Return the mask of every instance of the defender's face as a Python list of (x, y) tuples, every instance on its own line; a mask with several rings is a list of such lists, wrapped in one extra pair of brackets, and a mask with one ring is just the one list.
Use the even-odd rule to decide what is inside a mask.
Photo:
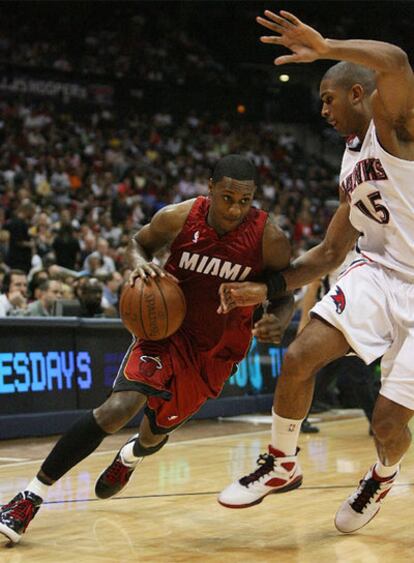
[(336, 84), (331, 80), (327, 79), (322, 81), (320, 85), (320, 96), (322, 104), (321, 113), (322, 117), (333, 127), (337, 130), (340, 135), (347, 136), (355, 134), (358, 117), (355, 110), (355, 106), (352, 102), (352, 92), (347, 90)]
[(223, 177), (220, 181), (214, 184), (210, 180), (209, 193), (211, 202), (208, 217), (208, 223), (221, 235), (233, 230), (237, 228), (243, 221), (247, 215), (251, 207), (256, 187), (253, 180), (245, 181), (240, 181), (227, 177)]

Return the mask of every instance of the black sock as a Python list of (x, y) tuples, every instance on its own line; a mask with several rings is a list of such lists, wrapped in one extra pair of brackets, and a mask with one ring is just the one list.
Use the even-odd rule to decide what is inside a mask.
[[(76, 422), (60, 439), (42, 464), (41, 469), (47, 477), (54, 481), (60, 479), (64, 474), (94, 451), (108, 434), (98, 425), (93, 415), (92, 411), (90, 411)], [(44, 481), (38, 474), (39, 480)]]
[(143, 457), (151, 455), (157, 452), (165, 445), (169, 438), (168, 434), (160, 443), (155, 446), (151, 447), (145, 447), (141, 445), (139, 441), (139, 436), (135, 441), (133, 448), (133, 454), (137, 457)]

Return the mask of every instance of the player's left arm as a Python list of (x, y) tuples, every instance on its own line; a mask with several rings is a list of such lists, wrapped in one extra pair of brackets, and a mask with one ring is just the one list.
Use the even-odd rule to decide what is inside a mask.
[[(265, 272), (278, 272), (288, 267), (290, 262), (291, 254), (291, 248), (288, 239), (281, 229), (268, 218), (265, 227), (262, 242), (262, 253), (263, 267)], [(227, 282), (220, 285), (219, 292), (221, 303), (217, 311), (220, 314), (226, 313), (236, 306), (243, 306), (239, 303), (236, 304), (233, 298), (234, 291), (238, 289), (243, 289), (243, 294), (251, 297), (252, 303), (260, 303), (261, 299), (256, 296), (263, 294), (262, 289), (265, 283), (249, 282)], [(268, 304), (268, 311), (272, 313), (277, 313), (277, 317), (280, 318), (280, 327), (286, 327), (293, 313), (294, 303), (293, 296), (283, 291), (286, 286), (283, 276), (280, 276), (281, 284), (284, 286), (280, 288), (278, 299)]]
[(263, 261), (263, 266), (265, 270), (280, 271), (286, 269), (289, 265), (291, 257), (291, 246), (285, 234), (269, 217), (264, 228), (262, 247)]
[[(267, 342), (280, 343), (284, 333), (292, 317), (294, 310), (294, 299), (293, 294), (286, 293), (274, 300), (263, 303), (264, 309), (264, 314), (254, 325), (252, 333), (257, 339), (263, 342)], [(278, 272), (287, 268), (290, 262), (291, 254), (291, 248), (288, 239), (281, 229), (278, 227), (268, 218), (264, 231), (262, 245), (263, 264), (265, 271), (274, 271)], [(221, 285), (220, 289), (220, 293), (227, 296), (227, 300), (231, 300), (231, 289), (233, 289), (239, 284), (235, 283), (226, 283)], [(244, 287), (249, 286), (253, 292), (261, 286), (254, 282), (241, 282)], [(224, 310), (219, 309), (219, 312), (224, 312)]]
[[(263, 341), (269, 341), (278, 343), (281, 341), (283, 334), (290, 322), (294, 311), (295, 304), (293, 294), (286, 292), (276, 299), (269, 301), (266, 308), (266, 312), (259, 321), (255, 324), (253, 334)], [(263, 243), (263, 263), (266, 271), (280, 272), (289, 266), (291, 258), (291, 246), (284, 233), (269, 217), (264, 230)]]

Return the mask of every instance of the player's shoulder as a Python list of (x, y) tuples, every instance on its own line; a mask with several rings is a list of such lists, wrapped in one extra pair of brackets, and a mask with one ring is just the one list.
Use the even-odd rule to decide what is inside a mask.
[(287, 239), (286, 235), (283, 231), (278, 225), (275, 220), (271, 215), (268, 215), (265, 223), (264, 232), (264, 238), (270, 242), (279, 241)]
[(168, 205), (160, 209), (154, 217), (155, 221), (160, 224), (164, 224), (165, 227), (169, 229), (174, 228), (179, 228), (183, 226), (190, 212), (193, 205), (197, 198), (192, 198), (192, 199), (177, 203)]

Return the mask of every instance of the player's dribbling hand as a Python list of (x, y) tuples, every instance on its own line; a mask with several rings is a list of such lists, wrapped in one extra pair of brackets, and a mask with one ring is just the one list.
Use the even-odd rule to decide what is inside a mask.
[(220, 314), (225, 314), (237, 307), (255, 306), (261, 303), (267, 298), (267, 288), (265, 284), (253, 282), (235, 282), (233, 283), (225, 283), (221, 284), (219, 289), (220, 305), (216, 312)]
[(129, 284), (131, 287), (134, 286), (136, 280), (139, 278), (143, 279), (144, 282), (148, 280), (149, 277), (154, 278), (158, 276), (163, 277), (169, 277), (174, 281), (178, 283), (178, 281), (175, 277), (153, 262), (142, 262), (134, 268), (129, 277)]
[(256, 322), (252, 331), (252, 335), (256, 337), (259, 341), (264, 342), (269, 342), (279, 344), (283, 336), (284, 328), (282, 324), (276, 315), (272, 314), (264, 314), (260, 320)]
[(288, 12), (281, 10), (278, 15), (268, 10), (264, 10), (265, 17), (257, 17), (256, 20), (259, 24), (274, 32), (279, 35), (267, 36), (260, 37), (261, 42), (269, 44), (281, 45), (291, 50), (293, 54), (281, 56), (277, 57), (274, 61), (275, 65), (280, 65), (288, 63), (309, 63), (321, 58), (327, 49), (327, 41), (321, 34), (311, 27), (303, 23), (295, 16)]

